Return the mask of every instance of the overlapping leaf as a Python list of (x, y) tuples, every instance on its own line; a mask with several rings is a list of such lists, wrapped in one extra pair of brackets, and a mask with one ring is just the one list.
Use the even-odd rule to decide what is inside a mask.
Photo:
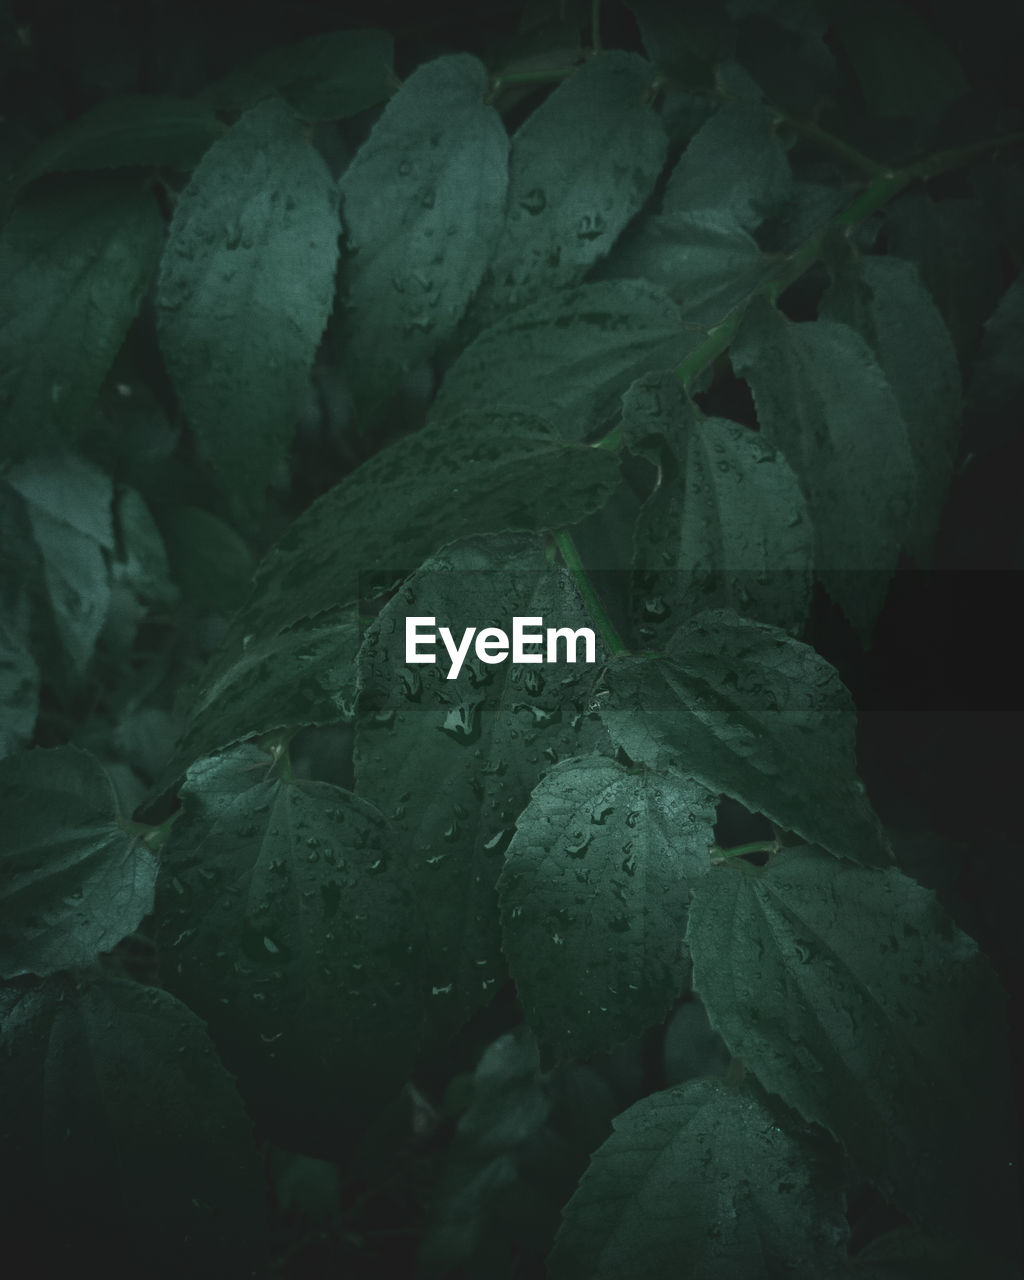
[(488, 326), (509, 312), (534, 301), (544, 292), (578, 285), (592, 265), (606, 255), (624, 227), (646, 202), (663, 164), (667, 143), (664, 127), (648, 100), (654, 70), (649, 62), (635, 54), (615, 50), (591, 60), (562, 82), (526, 120), (513, 137), (510, 151), (508, 202), (502, 232), (469, 318), (473, 332)]
[(512, 617), (542, 617), (550, 627), (592, 626), (565, 571), (548, 566), (539, 538), (504, 536), (458, 542), (425, 563), (395, 594), (367, 632), (359, 659), (364, 701), (356, 736), (356, 789), (375, 801), (392, 820), (409, 858), (409, 876), (429, 935), (424, 971), (431, 990), (430, 1017), (438, 1029), (451, 1034), (471, 1013), (491, 999), (504, 975), (495, 884), (515, 823), (540, 777), (558, 760), (608, 743), (600, 724), (588, 712), (598, 664), (566, 662), (566, 647), (560, 645), (556, 664), (485, 664), (471, 655), (457, 679), (448, 679), (448, 662), (442, 650), (438, 664), (405, 665), (405, 618), (433, 617), (460, 639), (466, 627), (498, 626), (509, 633)]
[(915, 264), (893, 256), (855, 256), (844, 237), (845, 255), (833, 257), (833, 285), (824, 300), (821, 315), (854, 327), (871, 346), (893, 390), (906, 427), (917, 480), (915, 506), (909, 523), (907, 547), (921, 563), (926, 563), (946, 499), (957, 451), (962, 405), (962, 387), (955, 349), (940, 312), (921, 281)]
[(628, 447), (659, 465), (659, 482), (641, 510), (634, 529), (635, 604), (649, 639), (706, 608), (724, 607), (793, 632), (800, 630), (809, 609), (815, 540), (806, 504), (786, 459), (753, 432), (727, 420), (701, 417), (674, 376), (651, 374), (637, 380), (623, 398), (622, 430)]
[(419, 1037), (420, 999), (417, 910), (409, 889), (406, 852), (375, 806), (329, 783), (287, 783), (268, 777), (269, 756), (245, 745), (192, 766), (184, 790), (184, 812), (162, 852), (155, 908), (162, 977), (167, 986), (206, 1021), (226, 1064), (238, 1076), (244, 1096), (266, 1130), (281, 1146), (330, 1157), (347, 1131), (364, 1124), (373, 1108), (387, 1103), (406, 1078)]
[(888, 581), (910, 531), (916, 496), (916, 475), (906, 427), (898, 402), (868, 343), (854, 329), (832, 320), (792, 323), (763, 300), (751, 305), (730, 351), (734, 369), (748, 381), (753, 393), (762, 433), (771, 445), (780, 448), (798, 477), (810, 511), (816, 537), (815, 563), (822, 582), (861, 634), (868, 636), (883, 603)]
[(508, 139), (498, 113), (483, 101), (488, 82), (485, 66), (468, 54), (441, 57), (418, 68), (394, 96), (340, 180), (347, 245), (354, 255), (345, 262), (345, 279), (348, 322), (345, 363), (357, 392), (374, 399), (394, 389), (395, 377), (413, 362), (430, 356), (453, 330), (480, 281), (502, 223), (508, 179)]
[(4, 815), (4, 844), (0, 864), (0, 977), (32, 973), (46, 976), (62, 969), (88, 965), (131, 933), (152, 908), (157, 862), (138, 836), (128, 835), (119, 824), (113, 789), (101, 765), (90, 754), (72, 746), (18, 753), (0, 761), (0, 807)]
[(549, 1265), (552, 1280), (626, 1280), (634, 1275), (699, 1277), (703, 1280), (789, 1276), (812, 1280), (828, 1275), (844, 1260), (848, 1231), (841, 1191), (813, 1171), (801, 1143), (780, 1128), (773, 1114), (754, 1098), (709, 1079), (698, 1079), (642, 1099), (613, 1120), (614, 1133), (597, 1152), (566, 1209)]
[(156, 263), (163, 232), (156, 201), (136, 180), (94, 177), (89, 183), (28, 194), (9, 217), (0, 236), (0, 456), (21, 456), (50, 448), (78, 433), (87, 421), (98, 393), (140, 303)]
[(1009, 1243), (1013, 1231), (1014, 1181), (1005, 1121), (1010, 1102), (1002, 994), (997, 979), (975, 943), (954, 925), (932, 894), (893, 868), (881, 871), (836, 862), (811, 849), (782, 850), (760, 874), (742, 866), (717, 869), (695, 886), (687, 933), (694, 964), (693, 982), (717, 1031), (766, 1088), (840, 1139), (860, 1169), (920, 1223), (977, 1238)]
[(535, 787), (508, 848), (499, 884), (504, 952), (528, 1021), (542, 1043), (561, 1057), (587, 1058), (661, 1021), (685, 987), (689, 961), (682, 943), (691, 882), (707, 870), (717, 800), (703, 786), (679, 775), (646, 770), (630, 772), (611, 758), (596, 756), (570, 758), (554, 766)]
[(251, 109), (207, 152), (177, 200), (159, 276), (156, 301), (160, 345), (187, 418), (226, 487), (252, 510), (261, 507), (265, 486), (294, 430), (294, 419), (332, 303), (340, 228), (336, 192), (326, 165), (305, 136), (301, 124), (280, 100), (270, 100)]
[[(250, 1127), (233, 1081), (216, 1057), (202, 1022), (168, 993), (153, 986), (109, 979), (82, 984), (59, 978), (39, 987), (14, 991), (0, 1037), (0, 1123), (7, 1158), (16, 1164), (21, 1176), (5, 1180), (5, 1229), (9, 1248), (31, 1258), (41, 1274), (59, 1274), (100, 1258), (113, 1275), (144, 1274), (169, 1280), (188, 1274), (248, 1275), (259, 1259), (264, 1205), (263, 1178)], [(53, 1204), (62, 1204), (62, 1230), (53, 1231)]]
[(448, 371), (431, 409), (430, 420), (437, 422), (470, 408), (530, 413), (551, 422), (565, 439), (579, 440), (607, 425), (617, 410), (619, 397), (640, 373), (676, 366), (704, 335), (700, 330), (685, 330), (679, 309), (661, 289), (644, 281), (612, 280), (588, 283), (567, 292), (546, 296), (485, 330), (462, 353)]
[(616, 659), (605, 676), (610, 695), (599, 711), (612, 739), (634, 761), (659, 770), (674, 769), (697, 780), (714, 793), (725, 792), (750, 810), (840, 856), (870, 865), (892, 861), (888, 841), (856, 774), (855, 713), (852, 699), (833, 668), (811, 648), (773, 626), (744, 619), (725, 609), (704, 612), (675, 632), (661, 655)]
[(385, 100), (395, 86), (392, 36), (385, 31), (370, 28), (327, 33), (274, 48), (205, 89), (202, 97), (223, 109), (247, 109), (269, 96), (280, 95), (304, 120), (333, 120), (352, 116)]

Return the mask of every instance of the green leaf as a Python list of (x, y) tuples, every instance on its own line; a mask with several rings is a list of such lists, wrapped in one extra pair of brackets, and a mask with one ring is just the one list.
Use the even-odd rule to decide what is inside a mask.
[(892, 867), (882, 871), (836, 862), (809, 848), (782, 850), (760, 874), (736, 865), (715, 870), (694, 888), (687, 935), (694, 963), (693, 985), (705, 1003), (713, 1026), (766, 1088), (840, 1139), (861, 1172), (919, 1223), (956, 1234), (1002, 1242), (1014, 1230), (1014, 1203), (1009, 1131), (1010, 1100), (1003, 1000), (996, 977), (974, 942), (954, 925), (933, 895)]
[(141, 495), (134, 489), (122, 485), (116, 501), (118, 538), (121, 555), (112, 565), (112, 581), (125, 586), (143, 603), (171, 607), (178, 601), (178, 590), (171, 578), (165, 547), (158, 528)]
[(430, 356), (453, 331), (482, 276), (502, 223), (507, 185), (508, 140), (498, 112), (483, 102), (489, 80), (483, 64), (467, 53), (439, 58), (418, 68), (393, 97), (340, 180), (347, 245), (353, 256), (346, 259), (344, 273), (348, 329), (344, 360), (351, 379), (364, 398), (383, 397), (411, 365)]
[(1024, 344), (1024, 274), (1021, 274), (1007, 289), (987, 321), (969, 389), (969, 408), (972, 414), (995, 417), (1010, 410), (1017, 398), (1024, 394), (1024, 370), (1020, 357)]
[(249, 110), (205, 155), (177, 200), (158, 280), (156, 306), (161, 349), (188, 420), (226, 487), (253, 510), (262, 505), (264, 489), (291, 438), (295, 417), (332, 304), (339, 231), (336, 190), (326, 166), (287, 107), (275, 99)]
[[(509, 632), (512, 617), (543, 617), (549, 627), (592, 627), (567, 571), (549, 566), (537, 537), (503, 535), (458, 542), (428, 561), (397, 592), (367, 631), (359, 658), (363, 697), (356, 735), (356, 790), (373, 798), (392, 820), (410, 859), (408, 875), (429, 936), (423, 971), (432, 993), (429, 1014), (439, 1034), (450, 1033), (493, 996), (504, 973), (495, 885), (514, 824), (543, 773), (560, 758), (580, 754), (608, 742), (597, 720), (586, 716), (598, 665), (566, 662), (565, 646), (559, 646), (559, 662), (541, 665), (487, 664), (469, 656), (456, 679), (448, 679), (448, 658), (438, 640), (439, 663), (407, 666), (405, 656), (406, 617), (433, 617), (460, 639), (466, 627), (498, 626)], [(597, 639), (595, 658), (603, 661), (603, 647)]]
[(29, 156), (14, 180), (21, 187), (44, 174), (65, 171), (111, 169), (136, 166), (159, 167), (188, 172), (196, 165), (207, 148), (225, 131), (210, 108), (200, 102), (160, 95), (123, 96), (99, 104), (68, 126), (50, 135)]
[(551, 1111), (551, 1099), (542, 1079), (537, 1046), (528, 1028), (521, 1026), (492, 1042), (482, 1055), (469, 1084), (469, 1102), (459, 1121), (433, 1201), (431, 1218), (417, 1261), (424, 1275), (448, 1275), (454, 1267), (464, 1266), (479, 1248), (509, 1233), (509, 1214), (501, 1209), (516, 1202), (512, 1195), (521, 1175), (520, 1165)]
[(165, 775), (170, 783), (200, 757), (254, 735), (300, 726), (332, 724), (353, 717), (356, 694), (355, 652), (359, 643), (359, 626), (355, 607), (326, 611), (314, 620), (304, 619), (287, 630), (252, 637), (237, 661), (222, 673), (204, 676), (188, 701), (188, 724)]
[(737, 1277), (825, 1277), (844, 1260), (848, 1232), (842, 1195), (816, 1175), (800, 1142), (779, 1127), (774, 1115), (752, 1097), (709, 1079), (699, 1079), (643, 1098), (613, 1120), (614, 1133), (599, 1149), (566, 1208), (548, 1269), (553, 1280), (626, 1280), (633, 1275), (699, 1277), (703, 1280), (733, 1280)]
[(285, 99), (297, 114), (306, 120), (331, 120), (349, 117), (385, 101), (395, 86), (392, 37), (383, 30), (364, 29), (332, 32), (274, 48), (205, 89), (203, 97), (221, 109), (240, 110), (254, 106), (258, 101), (275, 94)]
[(173, 577), (187, 600), (201, 608), (229, 612), (239, 607), (249, 593), (254, 566), (252, 553), (237, 531), (220, 518), (205, 510), (185, 505), (173, 507), (162, 513), (162, 527)]
[(670, 175), (660, 211), (666, 215), (690, 215), (699, 211), (713, 211), (718, 221), (730, 220), (750, 232), (787, 199), (792, 181), (787, 154), (776, 136), (771, 113), (757, 102), (734, 102), (725, 104), (697, 131)]
[(124, 832), (119, 822), (113, 790), (101, 764), (87, 752), (72, 746), (18, 753), (0, 761), (0, 809), (4, 813), (5, 845), (0, 860), (0, 976), (11, 977), (28, 973), (47, 975), (66, 968), (88, 965), (131, 933), (152, 908), (156, 862), (141, 840)]
[(342, 1135), (366, 1122), (367, 1111), (387, 1103), (406, 1079), (419, 1037), (421, 987), (418, 943), (420, 910), (410, 894), (406, 851), (375, 806), (330, 783), (287, 783), (267, 776), (271, 758), (253, 747), (244, 746), (192, 766), (183, 790), (184, 811), (162, 851), (156, 898), (157, 938), (166, 985), (208, 1023), (212, 1037), (260, 1125), (276, 1144), (327, 1158), (338, 1152)]
[(30, 193), (19, 202), (0, 234), (0, 455), (22, 456), (56, 446), (62, 438), (72, 438), (87, 423), (98, 392), (140, 304), (156, 262), (163, 230), (155, 200), (136, 180), (91, 177), (87, 185), (63, 185), (57, 190)]
[(29, 618), (30, 608), (28, 597), (19, 592), (16, 601), (6, 602), (0, 613), (0, 758), (6, 757), (28, 742), (34, 731), (38, 711), (40, 684), (39, 668), (31, 651)]
[(962, 198), (935, 199), (921, 186), (903, 194), (887, 211), (881, 230), (889, 253), (914, 262), (948, 326), (964, 370), (974, 358), (983, 325), (996, 304), (1005, 284), (996, 225), (982, 200)]
[(957, 58), (929, 23), (899, 0), (863, 0), (855, 6), (847, 6), (838, 19), (837, 32), (857, 76), (867, 109), (871, 115), (886, 118), (938, 116), (965, 94), (968, 86)]
[(768, 817), (775, 824), (825, 848), (837, 856), (872, 865), (891, 861), (891, 848), (856, 774), (854, 704), (834, 669), (811, 648), (772, 626), (740, 618), (726, 609), (702, 613), (674, 633), (662, 655), (617, 659), (605, 675), (611, 696), (599, 712), (613, 740), (634, 761), (662, 771), (674, 769)]
[(74, 669), (80, 674), (86, 670), (107, 616), (110, 599), (110, 574), (106, 554), (114, 549), (112, 514), (113, 487), (109, 477), (85, 460), (71, 455), (55, 455), (25, 462), (7, 471), (6, 482), (24, 498), (34, 540), (42, 557), (45, 584), (57, 630)]
[(726, 608), (795, 633), (801, 629), (810, 607), (814, 544), (813, 528), (797, 481), (783, 456), (766, 445), (760, 435), (726, 419), (702, 417), (672, 374), (639, 378), (624, 396), (622, 427), (627, 447), (658, 465), (658, 483), (641, 510), (634, 531), (634, 599), (647, 630), (640, 631), (645, 642), (706, 608)]
[(515, 133), (510, 151), (508, 203), (502, 233), (470, 317), (475, 329), (484, 328), (550, 290), (564, 289), (579, 284), (590, 267), (607, 253), (622, 230), (648, 199), (664, 161), (668, 141), (661, 121), (647, 100), (654, 73), (652, 65), (636, 54), (615, 50), (587, 62), (553, 90)]
[[(4, 1132), (5, 1156), (19, 1176), (5, 1180), (6, 1244), (19, 1256), (31, 1256), (40, 1275), (61, 1275), (79, 1269), (95, 1274), (167, 1277), (208, 1274), (240, 1278), (257, 1264), (264, 1211), (263, 1179), (249, 1124), (233, 1082), (216, 1057), (201, 1021), (163, 989), (109, 978), (84, 984), (61, 978), (31, 989), (16, 990), (3, 1022), (0, 1058), (0, 1131)], [(53, 1205), (61, 1205), (61, 1230), (53, 1231)]]
[(824, 299), (821, 316), (854, 327), (871, 346), (894, 393), (904, 420), (917, 479), (916, 502), (907, 536), (907, 548), (920, 563), (927, 563), (930, 547), (937, 532), (953, 472), (959, 439), (963, 393), (955, 348), (939, 310), (921, 281), (915, 264), (896, 257), (864, 256), (855, 253), (848, 239), (842, 238), (847, 253), (833, 264), (833, 284)]
[(730, 217), (711, 209), (690, 213), (677, 213), (645, 217), (616, 245), (607, 261), (595, 270), (592, 279), (645, 278), (665, 289), (687, 322), (711, 326), (721, 321), (732, 308), (746, 299), (765, 276), (768, 267), (754, 238)]
[(816, 534), (815, 562), (819, 578), (863, 637), (869, 635), (884, 601), (887, 585), (910, 527), (916, 492), (916, 475), (906, 427), (899, 404), (867, 342), (851, 327), (828, 319), (794, 324), (762, 299), (750, 306), (729, 353), (734, 368), (751, 386), (763, 437), (782, 452), (801, 483)]
[[(543, 530), (571, 525), (603, 505), (618, 482), (618, 463), (607, 451), (562, 442), (548, 424), (520, 414), (483, 410), (430, 426), (383, 449), (316, 501), (295, 521), (257, 569), (254, 590), (232, 628), (215, 668), (219, 674), (238, 658), (245, 635), (266, 635), (336, 605), (354, 604), (360, 597), (360, 575), (366, 575), (363, 586), (395, 581), (449, 541), (475, 533), (509, 529)], [(339, 652), (339, 664), (351, 655)]]
[(652, 771), (630, 772), (611, 758), (592, 756), (565, 760), (551, 768), (536, 787), (518, 820), (499, 880), (503, 949), (528, 1021), (541, 1042), (562, 1058), (587, 1058), (661, 1022), (685, 988), (690, 963), (682, 942), (691, 882), (707, 871), (718, 797), (686, 777)]
[(642, 281), (615, 280), (585, 284), (576, 289), (544, 297), (485, 330), (466, 348), (449, 369), (432, 406), (428, 420), (435, 423), (468, 409), (528, 412), (553, 423), (563, 437), (577, 441), (595, 433), (617, 416), (619, 398), (635, 378), (647, 370), (675, 366), (705, 336), (699, 331), (685, 331), (679, 310), (661, 289)]

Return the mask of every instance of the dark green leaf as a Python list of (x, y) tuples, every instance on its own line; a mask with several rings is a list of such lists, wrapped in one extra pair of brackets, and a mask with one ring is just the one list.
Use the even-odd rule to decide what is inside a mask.
[(372, 399), (395, 389), (396, 380), (412, 364), (429, 357), (453, 331), (482, 276), (503, 220), (507, 183), (508, 140), (500, 116), (483, 101), (488, 82), (485, 66), (468, 54), (439, 58), (418, 68), (394, 96), (340, 180), (347, 245), (354, 255), (344, 263), (348, 328), (345, 363), (356, 389)]
[(320, 498), (296, 520), (257, 569), (255, 590), (236, 621), (215, 668), (221, 675), (240, 655), (245, 634), (265, 635), (337, 605), (353, 604), (360, 598), (360, 574), (371, 584), (385, 574), (390, 582), (415, 567), (445, 543), (468, 534), (510, 529), (543, 530), (569, 525), (602, 506), (617, 484), (618, 462), (606, 451), (564, 443), (547, 424), (524, 415), (483, 409), (402, 438), (374, 456)]
[[(562, 645), (557, 663), (544, 665), (486, 664), (470, 656), (456, 679), (448, 679), (448, 658), (439, 640), (437, 664), (405, 666), (406, 617), (434, 617), (459, 640), (466, 627), (498, 626), (509, 633), (512, 617), (540, 617), (554, 627), (592, 627), (567, 572), (548, 566), (539, 538), (503, 536), (457, 542), (427, 562), (398, 591), (367, 632), (360, 658), (361, 683), (365, 692), (356, 738), (356, 787), (389, 814), (410, 857), (408, 873), (429, 935), (424, 974), (433, 992), (429, 1012), (435, 1027), (449, 1033), (492, 997), (504, 975), (495, 885), (515, 822), (540, 777), (556, 760), (585, 752), (608, 741), (596, 719), (587, 717), (598, 665), (566, 662)], [(604, 652), (598, 641), (594, 655), (600, 663)]]
[(72, 455), (55, 455), (26, 461), (7, 472), (7, 483), (24, 498), (34, 539), (42, 559), (45, 584), (57, 630), (74, 669), (80, 673), (86, 669), (107, 616), (110, 599), (110, 574), (106, 554), (114, 549), (112, 514), (113, 487), (109, 478), (90, 463)]
[(907, 548), (920, 563), (927, 563), (932, 541), (938, 529), (956, 458), (962, 407), (962, 387), (955, 349), (944, 321), (913, 263), (896, 257), (861, 256), (849, 251), (846, 257), (834, 261), (832, 287), (825, 296), (821, 315), (854, 327), (871, 346), (894, 393), (906, 427), (917, 479), (915, 507), (907, 534)]
[(209, 87), (202, 96), (222, 109), (247, 109), (268, 96), (281, 95), (300, 116), (308, 120), (329, 120), (350, 117), (385, 100), (397, 84), (393, 70), (393, 39), (387, 32), (371, 29), (332, 32), (272, 49)]
[(551, 1280), (629, 1280), (630, 1276), (699, 1277), (703, 1280), (781, 1280), (785, 1277), (821, 1280), (844, 1260), (848, 1232), (842, 1195), (817, 1177), (801, 1145), (778, 1126), (774, 1116), (755, 1099), (709, 1079), (700, 1079), (645, 1097), (613, 1120), (614, 1133), (598, 1151), (566, 1209), (549, 1265)]
[(678, 308), (661, 289), (642, 281), (613, 280), (585, 284), (576, 289), (542, 298), (487, 329), (470, 344), (449, 369), (431, 409), (430, 420), (436, 422), (468, 409), (529, 412), (554, 424), (563, 438), (579, 440), (607, 425), (617, 411), (619, 397), (640, 373), (677, 365), (705, 336), (698, 330), (685, 330)]
[(299, 121), (279, 100), (269, 101), (249, 110), (203, 158), (176, 204), (158, 283), (156, 303), (161, 348), (189, 423), (227, 488), (253, 509), (261, 507), (264, 489), (291, 438), (297, 411), (333, 300), (339, 230), (336, 190), (326, 166), (305, 136)]
[(767, 267), (755, 239), (729, 216), (722, 217), (716, 210), (704, 210), (693, 213), (679, 213), (645, 217), (620, 241), (605, 264), (596, 269), (593, 279), (642, 277), (662, 287), (677, 304), (684, 319), (691, 323), (715, 325), (736, 305), (746, 299), (766, 274)]
[(725, 103), (696, 133), (670, 175), (662, 206), (663, 215), (690, 215), (699, 211), (712, 211), (720, 222), (731, 220), (748, 231), (754, 229), (787, 198), (792, 180), (787, 156), (775, 133), (771, 113), (763, 106), (749, 102)]
[(254, 567), (252, 554), (236, 530), (208, 511), (187, 505), (170, 508), (162, 517), (165, 542), (174, 580), (187, 600), (201, 608), (230, 612), (243, 602), (249, 591)]
[(554, 766), (534, 789), (525, 811), (518, 817), (499, 882), (503, 949), (528, 1021), (540, 1040), (561, 1058), (586, 1058), (660, 1022), (685, 988), (689, 960), (682, 943), (691, 882), (707, 871), (717, 798), (687, 777), (649, 770), (630, 772), (611, 758), (596, 756), (568, 759)]
[(0, 759), (26, 744), (32, 735), (37, 718), (40, 682), (39, 668), (31, 651), (29, 628), (29, 602), (27, 596), (20, 594), (16, 603), (0, 612)]
[(915, 502), (916, 478), (907, 429), (897, 400), (867, 342), (853, 328), (828, 319), (794, 324), (763, 300), (750, 306), (730, 353), (734, 369), (751, 385), (763, 437), (781, 450), (798, 477), (807, 501), (816, 536), (815, 562), (819, 578), (863, 637), (869, 635), (882, 605), (899, 550), (908, 535)]
[(474, 330), (486, 327), (509, 312), (536, 300), (543, 292), (578, 285), (590, 267), (607, 253), (622, 230), (648, 199), (664, 161), (667, 141), (663, 124), (646, 100), (655, 71), (650, 63), (635, 54), (615, 50), (591, 60), (562, 82), (527, 119), (513, 137), (509, 162), (508, 204), (503, 231), (470, 316)]
[(871, 1241), (856, 1256), (848, 1270), (841, 1273), (838, 1280), (971, 1280), (983, 1276), (988, 1280), (1020, 1280), (1020, 1270), (1011, 1263), (994, 1258), (988, 1252), (966, 1247), (942, 1234), (927, 1236), (914, 1227), (899, 1227)]
[(783, 456), (766, 445), (760, 435), (728, 420), (700, 416), (673, 375), (648, 375), (636, 381), (623, 398), (623, 432), (628, 447), (659, 466), (658, 484), (641, 509), (634, 531), (634, 565), (639, 574), (634, 589), (639, 612), (649, 630), (645, 641), (706, 608), (724, 607), (796, 633), (801, 629), (810, 605), (814, 544), (813, 528), (797, 481)]
[(693, 982), (717, 1031), (766, 1088), (839, 1138), (860, 1170), (915, 1219), (938, 1230), (1003, 1241), (1013, 1230), (1013, 1181), (1009, 1160), (1009, 1079), (1002, 994), (996, 977), (974, 942), (954, 925), (933, 895), (893, 868), (882, 871), (838, 863), (809, 848), (782, 850), (760, 874), (740, 865), (717, 869), (694, 888), (687, 935), (694, 963)]
[(860, 0), (859, 4), (846, 7), (838, 22), (839, 37), (858, 78), (867, 108), (872, 115), (884, 117), (918, 117), (931, 114), (937, 117), (966, 92), (967, 84), (957, 58), (926, 19), (898, 0)]
[(46, 173), (67, 171), (149, 166), (188, 171), (193, 168), (207, 148), (225, 131), (210, 108), (199, 102), (158, 95), (134, 95), (103, 102), (70, 125), (47, 137), (30, 155), (15, 180), (21, 186)]
[(48, 975), (61, 969), (87, 965), (133, 931), (152, 908), (156, 861), (139, 838), (127, 834), (119, 824), (113, 791), (100, 763), (88, 753), (71, 746), (18, 753), (0, 761), (0, 809), (4, 813), (5, 845), (0, 861), (3, 873), (0, 903), (0, 977), (29, 973)]
[(982, 341), (969, 390), (969, 407), (972, 413), (993, 417), (1013, 409), (1014, 404), (1024, 393), (1024, 361), (1020, 358), (1024, 347), (1024, 273), (1011, 284), (986, 322)]
[(614, 742), (633, 760), (659, 770), (674, 769), (693, 778), (715, 793), (724, 792), (751, 810), (842, 857), (872, 865), (891, 861), (889, 844), (856, 774), (854, 705), (834, 669), (811, 648), (774, 627), (719, 610), (703, 613), (678, 630), (660, 656), (619, 658), (609, 668), (606, 679), (611, 694), (600, 713)]
[(162, 974), (167, 986), (206, 1021), (226, 1064), (238, 1077), (244, 1097), (273, 1141), (288, 1148), (326, 1157), (337, 1152), (343, 1133), (366, 1122), (368, 1111), (387, 1103), (406, 1078), (419, 1037), (420, 996), (417, 911), (409, 891), (406, 850), (374, 806), (329, 783), (287, 783), (268, 777), (269, 756), (245, 745), (192, 767), (183, 791), (184, 812), (162, 852), (155, 907)]
[(142, 497), (136, 490), (125, 486), (119, 492), (116, 504), (117, 522), (121, 555), (112, 565), (113, 583), (126, 585), (141, 602), (171, 607), (177, 602), (178, 589), (171, 580), (166, 552), (159, 530)]
[(156, 201), (137, 181), (93, 177), (89, 184), (31, 193), (21, 200), (0, 234), (0, 455), (20, 456), (41, 451), (75, 435), (87, 422), (96, 396), (138, 308), (156, 262), (163, 231)]
[[(17, 1256), (30, 1256), (40, 1276), (82, 1271), (113, 1276), (144, 1275), (176, 1280), (183, 1275), (216, 1275), (229, 1280), (245, 1280), (259, 1257), (259, 1239), (265, 1211), (263, 1182), (250, 1127), (233, 1082), (216, 1057), (201, 1021), (165, 991), (132, 982), (107, 980), (81, 985), (61, 978), (38, 988), (16, 990), (0, 1037), (0, 1124), (6, 1157), (19, 1176), (5, 1179), (5, 1244)], [(53, 1230), (54, 1204), (61, 1206), (61, 1230)]]
[(167, 769), (168, 781), (180, 776), (198, 758), (254, 735), (296, 726), (332, 724), (352, 717), (356, 693), (355, 653), (359, 643), (359, 628), (355, 607), (326, 611), (314, 620), (304, 619), (286, 631), (253, 636), (236, 663), (218, 675), (205, 677), (189, 699), (188, 726)]

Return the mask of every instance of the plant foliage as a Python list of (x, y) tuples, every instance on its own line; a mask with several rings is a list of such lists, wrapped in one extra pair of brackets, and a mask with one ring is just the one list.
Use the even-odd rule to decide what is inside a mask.
[[(1021, 399), (1023, 132), (1010, 61), (988, 58), (1013, 24), (991, 5), (991, 34), (959, 44), (955, 18), (922, 5), (724, 1), (701, 6), (596, 2), (497, 5), (490, 17), (390, 6), (344, 25), (326, 5), (231, 13), (227, 27), (167, 5), (132, 17), (60, 3), (28, 26), (0, 15), (4, 197), (0, 241), (0, 1118), (4, 1244), (41, 1276), (102, 1267), (113, 1276), (408, 1276), (734, 1280), (1019, 1275), (1006, 915), (1020, 873), (1006, 825), (980, 818), (967, 777), (982, 740), (943, 726), (942, 679), (916, 684), (957, 624), (935, 601), (959, 568), (1019, 568), (1024, 545), (1010, 524), (993, 540), (976, 507), (999, 508), (999, 474), (1024, 461), (1011, 426)], [(409, 618), (467, 633), (525, 618), (594, 637), (594, 647), (502, 662), (476, 643), (454, 664), (408, 659)], [(932, 711), (943, 750), (899, 760), (899, 715), (871, 738), (873, 712)], [(939, 611), (901, 641), (906, 593)], [(1021, 711), (995, 656), (1001, 712)]]

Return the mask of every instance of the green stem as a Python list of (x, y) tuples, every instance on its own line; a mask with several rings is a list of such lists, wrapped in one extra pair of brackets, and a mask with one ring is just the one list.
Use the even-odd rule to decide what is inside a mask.
[(740, 857), (748, 854), (765, 853), (771, 854), (778, 852), (782, 845), (776, 840), (760, 840), (727, 849), (714, 845), (709, 846), (709, 852), (712, 859), (723, 859)]
[(619, 636), (605, 610), (587, 573), (571, 535), (567, 530), (560, 530), (554, 536), (555, 542), (562, 557), (592, 618), (596, 623), (606, 647), (611, 655), (628, 653), (628, 648)]

